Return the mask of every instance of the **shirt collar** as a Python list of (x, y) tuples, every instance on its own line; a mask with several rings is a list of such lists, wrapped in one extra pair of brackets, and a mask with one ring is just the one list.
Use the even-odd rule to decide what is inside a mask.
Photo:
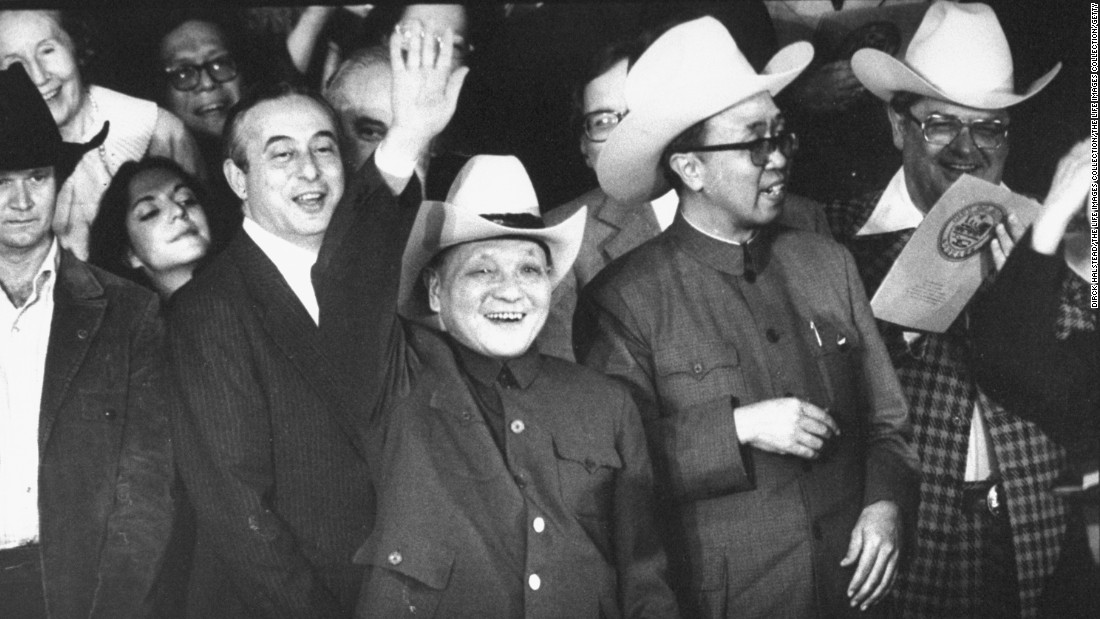
[[(496, 384), (497, 379), (505, 362), (480, 354), (460, 343), (448, 334), (447, 341), (455, 352), (460, 367), (472, 378), (482, 385), (491, 387)], [(507, 366), (520, 386), (525, 389), (531, 384), (537, 375), (540, 363), (540, 356), (534, 343), (524, 354), (517, 358), (508, 360)]]
[(905, 178), (904, 168), (900, 168), (890, 181), (864, 225), (856, 232), (856, 236), (862, 236), (884, 234), (918, 227), (925, 215), (914, 204), (908, 191)]
[(745, 256), (748, 255), (754, 269), (757, 274), (766, 268), (770, 254), (770, 248), (776, 225), (765, 226), (748, 242), (739, 244), (717, 238), (702, 231), (684, 218), (681, 211), (667, 231), (682, 249), (700, 261), (719, 271), (736, 276), (743, 276), (745, 271)]
[(60, 254), (59, 243), (55, 235), (45, 257), (39, 266), (32, 281), (32, 292), (24, 304), (20, 307), (14, 307), (5, 295), (4, 299), (14, 310), (19, 311), (34, 304), (42, 299), (51, 297), (57, 277), (60, 264)]
[(303, 248), (282, 238), (267, 230), (250, 217), (245, 216), (242, 225), (243, 229), (262, 251), (268, 256), (281, 272), (292, 271), (309, 270), (317, 260), (318, 252)]

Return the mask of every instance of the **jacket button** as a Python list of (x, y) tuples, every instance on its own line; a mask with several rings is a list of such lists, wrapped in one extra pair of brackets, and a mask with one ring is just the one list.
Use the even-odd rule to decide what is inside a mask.
[(515, 420), (511, 422), (510, 428), (514, 434), (521, 434), (525, 429), (525, 423), (521, 420)]
[(472, 416), (472, 414), (467, 410), (463, 410), (460, 415), (462, 420), (467, 421), (471, 420)]
[(696, 362), (692, 367), (692, 372), (695, 374), (700, 374), (704, 371), (704, 366), (700, 363)]
[(952, 417), (952, 421), (956, 426), (960, 426), (964, 425), (965, 421), (963, 417), (957, 415)]
[(106, 409), (104, 412), (104, 417), (109, 420), (115, 419), (118, 413), (113, 409)]
[(768, 341), (772, 343), (778, 342), (780, 338), (780, 334), (773, 328), (768, 328), (765, 332), (765, 336)]
[(83, 329), (79, 329), (76, 334), (78, 338), (78, 339), (82, 340), (87, 339), (88, 335), (87, 331)]
[(531, 574), (528, 579), (528, 583), (530, 587), (533, 591), (539, 590), (541, 586), (541, 579), (538, 574)]
[(513, 478), (517, 486), (520, 490), (524, 489), (526, 485), (526, 482), (522, 475), (523, 474), (516, 474)]
[(533, 530), (537, 533), (542, 533), (545, 529), (545, 520), (541, 517), (536, 517), (533, 521)]
[(396, 566), (400, 564), (404, 560), (400, 552), (394, 551), (388, 555), (387, 560), (391, 565)]

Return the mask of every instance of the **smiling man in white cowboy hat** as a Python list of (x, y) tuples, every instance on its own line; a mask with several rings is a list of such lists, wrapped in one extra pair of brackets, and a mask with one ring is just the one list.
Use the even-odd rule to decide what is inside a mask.
[(101, 144), (108, 131), (106, 124), (94, 139), (85, 144), (64, 143), (49, 110), (21, 62), (0, 72), (0, 406), (0, 617), (159, 616), (151, 606), (153, 585), (165, 559), (173, 516), (171, 490), (174, 474), (168, 427), (163, 332), (157, 296), (151, 292), (82, 262), (61, 246), (51, 227), (58, 190), (86, 152)]
[(788, 227), (776, 222), (782, 208), (788, 163), (796, 144), (772, 98), (811, 62), (812, 46), (800, 42), (781, 50), (758, 76), (719, 22), (705, 17), (670, 29), (641, 56), (627, 77), (626, 92), (631, 112), (610, 136), (596, 166), (602, 188), (620, 200), (645, 200), (674, 185), (679, 197), (679, 214), (667, 231), (607, 267), (583, 292), (573, 336), (584, 362), (628, 383), (642, 413), (653, 455), (674, 582), (684, 613), (699, 617), (753, 616), (832, 617), (871, 609), (893, 585), (904, 518), (915, 508), (916, 456), (908, 437), (907, 411), (848, 253), (825, 236)]
[[(969, 339), (965, 316), (944, 334), (903, 333), (899, 326), (879, 324), (912, 410), (916, 440), (924, 471), (915, 548), (899, 576), (900, 609), (906, 616), (961, 616), (987, 613), (991, 616), (1034, 616), (1044, 583), (1059, 555), (1066, 507), (1047, 490), (1063, 465), (1063, 452), (1035, 427), (990, 401), (976, 386), (970, 370)], [(895, 146), (902, 152), (902, 167), (884, 189), (849, 203), (831, 204), (828, 209), (835, 236), (852, 251), (869, 296), (874, 294), (914, 229), (951, 184), (965, 173), (999, 184), (1009, 149), (1009, 108), (1034, 96), (1056, 76), (1060, 64), (1017, 94), (1009, 45), (993, 9), (981, 3), (938, 2), (930, 6), (902, 60), (876, 50), (859, 50), (852, 59), (853, 71), (870, 92), (886, 102)], [(999, 267), (1015, 242), (1002, 225), (989, 250)]]
[[(677, 617), (675, 599), (665, 579), (665, 559), (654, 524), (652, 471), (638, 411), (626, 390), (592, 370), (539, 353), (532, 343), (547, 318), (551, 293), (576, 258), (584, 228), (584, 210), (554, 227), (544, 227), (533, 188), (522, 165), (515, 157), (478, 155), (465, 164), (444, 202), (424, 201), (407, 237), (399, 280), (375, 289), (379, 298), (398, 301), (369, 317), (383, 343), (372, 354), (387, 354), (392, 372), (372, 416), (371, 436), (379, 438), (381, 457), (373, 472), (379, 506), (373, 530), (355, 557), (367, 566), (357, 615), (364, 618), (401, 616), (411, 612), (438, 617)], [(380, 258), (394, 261), (408, 225), (399, 223), (366, 239), (381, 250)]]

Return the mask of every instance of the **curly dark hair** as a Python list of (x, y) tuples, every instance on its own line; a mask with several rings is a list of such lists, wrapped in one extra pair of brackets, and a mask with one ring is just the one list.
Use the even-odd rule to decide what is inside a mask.
[(148, 157), (138, 161), (127, 161), (120, 166), (101, 198), (99, 209), (90, 229), (89, 242), (89, 263), (122, 277), (129, 279), (152, 289), (152, 283), (142, 270), (131, 267), (128, 261), (128, 255), (131, 245), (126, 222), (130, 209), (130, 185), (134, 178), (147, 170), (162, 169), (177, 175), (194, 193), (200, 205), (206, 210), (209, 204), (207, 192), (200, 182), (173, 160), (162, 157)]

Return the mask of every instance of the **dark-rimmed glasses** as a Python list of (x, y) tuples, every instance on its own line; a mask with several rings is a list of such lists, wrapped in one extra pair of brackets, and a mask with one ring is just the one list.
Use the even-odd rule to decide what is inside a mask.
[(675, 153), (700, 152), (714, 152), (736, 150), (745, 150), (749, 152), (751, 162), (758, 167), (766, 167), (773, 152), (779, 150), (785, 158), (789, 158), (797, 151), (799, 144), (797, 136), (794, 132), (784, 131), (770, 137), (764, 137), (746, 142), (699, 146), (692, 146), (676, 149)]
[(906, 109), (902, 111), (905, 116), (920, 127), (924, 138), (927, 143), (939, 146), (945, 146), (951, 144), (961, 133), (964, 127), (968, 129), (971, 138), (979, 149), (986, 150), (997, 150), (1007, 143), (1008, 123), (1001, 120), (979, 119), (965, 122), (957, 117), (935, 113), (930, 115), (922, 121), (914, 116), (911, 110)]
[(237, 77), (238, 73), (237, 64), (229, 55), (212, 59), (200, 65), (187, 64), (166, 68), (164, 71), (167, 82), (174, 89), (185, 92), (192, 90), (198, 86), (201, 80), (201, 73), (206, 72), (215, 83), (224, 83)]
[(628, 113), (628, 111), (619, 112), (602, 110), (592, 112), (584, 115), (583, 120), (583, 126), (586, 137), (589, 141), (598, 143), (605, 142), (608, 138), (611, 132), (621, 121)]

